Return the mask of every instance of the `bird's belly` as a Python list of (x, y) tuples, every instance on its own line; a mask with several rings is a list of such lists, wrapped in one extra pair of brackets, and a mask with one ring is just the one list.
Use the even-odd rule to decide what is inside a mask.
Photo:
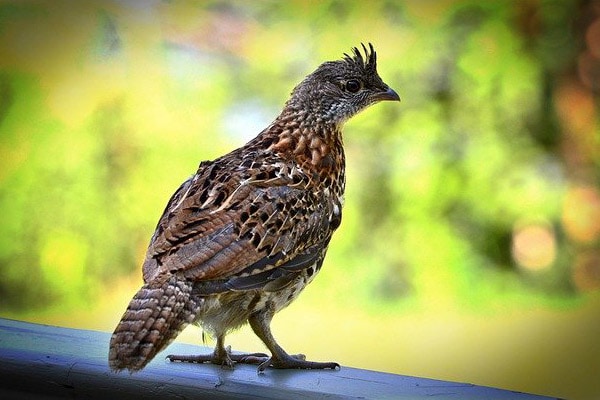
[(279, 290), (271, 291), (259, 289), (244, 291), (231, 291), (203, 297), (199, 299), (201, 306), (195, 323), (201, 327), (212, 336), (216, 336), (238, 328), (245, 324), (252, 314), (268, 308), (271, 312), (276, 313), (287, 306), (298, 297), (301, 292), (314, 278), (318, 271), (317, 265), (313, 265), (300, 273), (287, 285)]

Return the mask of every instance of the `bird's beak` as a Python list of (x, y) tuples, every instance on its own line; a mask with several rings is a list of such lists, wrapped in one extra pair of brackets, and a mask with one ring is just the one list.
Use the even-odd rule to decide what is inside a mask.
[(400, 101), (400, 98), (398, 94), (392, 89), (388, 87), (386, 91), (379, 92), (373, 95), (376, 101)]

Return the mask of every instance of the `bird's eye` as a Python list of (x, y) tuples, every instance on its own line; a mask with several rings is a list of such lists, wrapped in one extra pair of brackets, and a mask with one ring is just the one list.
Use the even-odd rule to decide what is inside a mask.
[(358, 92), (361, 88), (361, 84), (358, 80), (354, 79), (353, 79), (346, 81), (345, 87), (349, 92), (354, 93)]

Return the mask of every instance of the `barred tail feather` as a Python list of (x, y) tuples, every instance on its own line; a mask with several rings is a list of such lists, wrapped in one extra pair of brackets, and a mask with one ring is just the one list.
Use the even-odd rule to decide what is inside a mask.
[(165, 282), (150, 282), (146, 284), (135, 294), (111, 338), (109, 353), (109, 366), (114, 371), (128, 369), (131, 373), (140, 370), (160, 351), (164, 348), (190, 323), (195, 319), (199, 306), (191, 297), (193, 284), (180, 277), (173, 276)]

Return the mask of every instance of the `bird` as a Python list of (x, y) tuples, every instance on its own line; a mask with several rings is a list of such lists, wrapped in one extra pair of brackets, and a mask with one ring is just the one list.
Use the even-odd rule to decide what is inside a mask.
[[(258, 365), (259, 374), (268, 368), (295, 369), (340, 369), (339, 363), (310, 361), (302, 354), (290, 355), (275, 340), (270, 327), (274, 315), (295, 300), (321, 269), (333, 233), (341, 224), (345, 185), (345, 157), (341, 129), (349, 119), (367, 107), (382, 101), (400, 101), (400, 96), (382, 80), (377, 71), (377, 57), (373, 44), (354, 48), (340, 59), (322, 63), (293, 89), (281, 112), (272, 123), (244, 145), (214, 160), (201, 162), (195, 174), (185, 181), (170, 198), (151, 238), (142, 267), (144, 284), (133, 297), (111, 337), (108, 358), (110, 370), (135, 372), (141, 370), (189, 324), (195, 324), (216, 340), (214, 352), (203, 355), (168, 355), (170, 361), (210, 363), (232, 368), (238, 363)], [(225, 343), (225, 334), (246, 324), (247, 323), (271, 353), (234, 353)]]

